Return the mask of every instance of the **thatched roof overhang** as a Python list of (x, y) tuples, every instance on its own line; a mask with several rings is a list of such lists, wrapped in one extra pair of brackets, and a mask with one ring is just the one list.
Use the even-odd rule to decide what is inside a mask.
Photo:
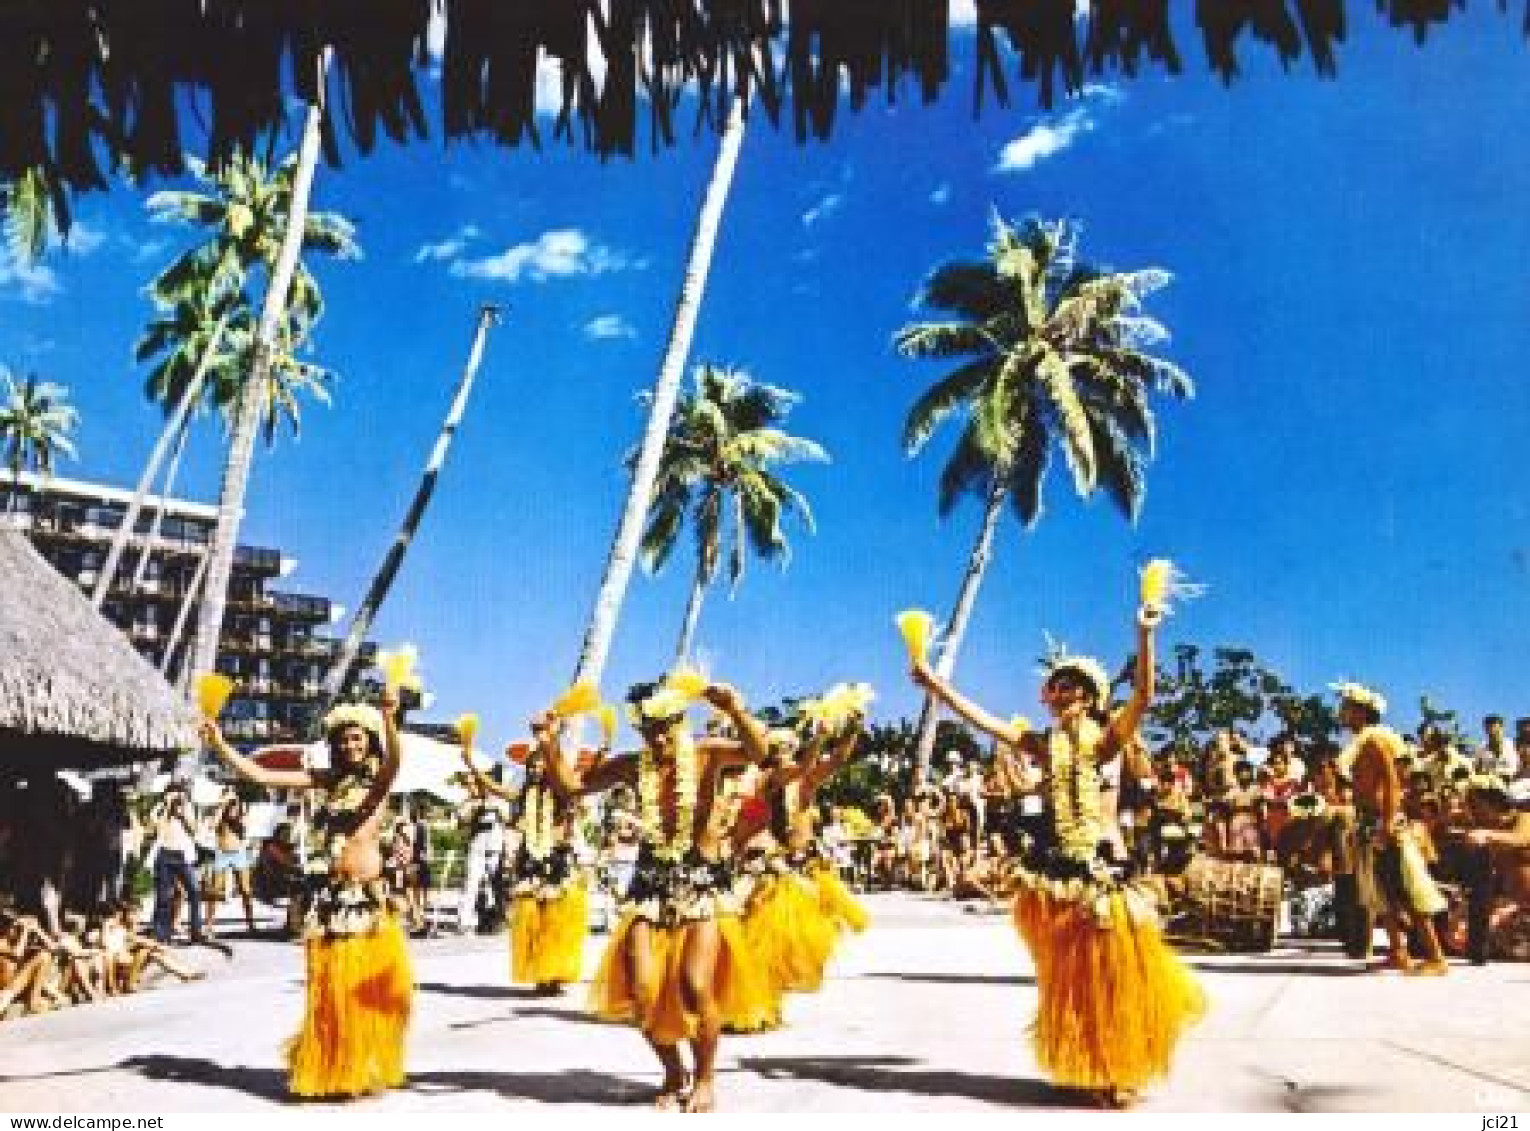
[[(1315, 73), (1333, 75), (1348, 23), (1342, 0), (1113, 0), (0, 0), (0, 183), (34, 167), (45, 170), (58, 192), (102, 187), (111, 168), (166, 174), (180, 172), (188, 150), (219, 162), (241, 147), (258, 149), (286, 130), (294, 99), (313, 101), (321, 50), (334, 50), (325, 103), (326, 155), (339, 162), (344, 140), (364, 154), (383, 136), (403, 143), (433, 132), (426, 105), (439, 101), (438, 134), (448, 139), (486, 136), (506, 145), (541, 144), (545, 134), (604, 155), (632, 153), (645, 131), (657, 147), (693, 130), (680, 106), (699, 107), (703, 122), (718, 125), (727, 99), (741, 94), (773, 121), (788, 120), (798, 138), (828, 136), (841, 100), (858, 109), (876, 89), (889, 98), (910, 89), (931, 100), (948, 80), (953, 7), (974, 19), (975, 101), (1010, 99), (1013, 83), (1032, 86), (1042, 106), (1093, 77), (1135, 76), (1142, 67), (1177, 73), (1186, 54), (1177, 39), (1199, 35), (1207, 67), (1227, 81), (1238, 75), (1241, 57), (1272, 51), (1284, 66), (1306, 59)], [(1347, 0), (1419, 38), (1464, 6), (1464, 0)], [(538, 69), (550, 59), (559, 66), (562, 102), (554, 119), (537, 118)], [(439, 99), (421, 93), (438, 73)]]
[(71, 582), (53, 569), (19, 532), (0, 530), (0, 777), (16, 777), (47, 769), (100, 766), (168, 755), (195, 744), (195, 717), (192, 709)]

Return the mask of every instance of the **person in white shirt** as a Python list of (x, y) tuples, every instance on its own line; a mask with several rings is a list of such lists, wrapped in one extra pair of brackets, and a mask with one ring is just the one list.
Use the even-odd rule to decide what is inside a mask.
[(1485, 740), (1477, 752), (1476, 767), (1480, 774), (1495, 777), (1505, 782), (1512, 780), (1519, 768), (1519, 755), (1505, 732), (1505, 722), (1501, 715), (1492, 714), (1485, 717), (1483, 721)]
[(459, 924), (463, 933), (470, 933), (476, 929), (478, 922), (478, 898), (485, 885), (494, 883), (503, 862), (508, 811), (504, 803), (491, 795), (478, 790), (466, 809), (465, 817), (470, 834), (465, 863), (465, 880), (459, 903)]
[(184, 888), (190, 915), (191, 938), (195, 941), (204, 941), (201, 903), (195, 867), (196, 857), (196, 815), (185, 786), (179, 782), (171, 784), (151, 818), (151, 827), (157, 851), (154, 866), (155, 903), (153, 917), (153, 935), (160, 943), (170, 943), (172, 933), (172, 910), (177, 884)]

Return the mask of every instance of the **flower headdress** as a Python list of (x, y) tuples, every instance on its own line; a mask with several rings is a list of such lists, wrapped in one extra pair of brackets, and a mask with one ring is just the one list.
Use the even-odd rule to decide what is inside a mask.
[(358, 726), (381, 742), (384, 735), (384, 723), (382, 714), (375, 707), (361, 703), (345, 703), (336, 706), (323, 718), (322, 727), (326, 737), (332, 736), (336, 730), (348, 726)]
[(1361, 684), (1350, 681), (1340, 681), (1330, 685), (1330, 689), (1336, 693), (1342, 702), (1349, 702), (1373, 710), (1379, 715), (1385, 714), (1387, 705), (1384, 697), (1378, 692)]
[(632, 686), (627, 697), (627, 716), (630, 723), (636, 727), (645, 727), (657, 725), (673, 725), (683, 719), (691, 703), (691, 697), (682, 691), (652, 683), (643, 683)]

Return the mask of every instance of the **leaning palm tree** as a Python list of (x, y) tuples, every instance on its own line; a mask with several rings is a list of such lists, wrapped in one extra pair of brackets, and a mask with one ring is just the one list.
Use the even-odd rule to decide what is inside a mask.
[[(1148, 395), (1191, 396), (1193, 384), (1184, 370), (1147, 350), (1168, 337), (1163, 325), (1142, 313), (1142, 301), (1171, 279), (1159, 268), (1117, 273), (1076, 262), (1077, 226), (1069, 221), (1008, 223), (996, 215), (987, 259), (943, 264), (925, 281), (921, 304), (954, 315), (950, 320), (907, 325), (894, 336), (897, 351), (909, 358), (962, 362), (920, 397), (908, 414), (903, 437), (906, 453), (915, 456), (947, 417), (964, 417), (965, 425), (940, 479), (939, 511), (945, 518), (965, 496), (984, 499), (984, 515), (946, 630), (936, 669), (950, 677), (992, 550), (995, 532), (1006, 501), (1027, 529), (1042, 513), (1043, 489), (1053, 450), (1060, 449), (1081, 498), (1101, 488), (1129, 521), (1136, 521), (1145, 493), (1145, 465), (1155, 446), (1155, 423)], [(926, 776), (936, 728), (934, 705), (926, 698), (916, 748), (916, 774)]]
[(742, 371), (703, 364), (695, 370), (695, 392), (681, 396), (672, 421), (641, 546), (643, 564), (650, 573), (658, 572), (668, 560), (689, 515), (697, 549), (696, 569), (676, 651), (678, 658), (689, 656), (706, 592), (715, 579), (726, 543), (730, 596), (742, 579), (749, 549), (765, 561), (787, 562), (791, 550), (781, 525), (785, 514), (795, 512), (811, 532), (814, 520), (806, 498), (772, 471), (772, 465), (808, 460), (825, 462), (829, 456), (818, 443), (787, 434), (778, 427), (799, 398), (788, 390), (754, 382)]
[(465, 413), (480, 367), (490, 327), (498, 322), (501, 308), (486, 303), (480, 310), (469, 355), (447, 414), (427, 462), (414, 496), (399, 529), (353, 618), (345, 639), (327, 674), (314, 718), (322, 718), (353, 677), (362, 645), (416, 534), (429, 504), (452, 441)]
[(25, 169), (13, 179), (0, 185), (0, 205), (5, 249), (16, 262), (24, 264), (33, 263), (40, 259), (57, 234), (70, 228), (67, 194), (60, 179), (50, 175), (45, 167), (34, 166)]
[(7, 370), (0, 370), (0, 441), (12, 482), (11, 508), (19, 501), (21, 474), (29, 469), (45, 477), (52, 476), (57, 455), (77, 458), (71, 435), (78, 422), (78, 412), (67, 402), (68, 392), (63, 386), (39, 380), (34, 374), (20, 380)]
[(574, 681), (600, 684), (656, 485), (660, 462), (690, 348), (722, 216), (744, 136), (744, 99), (735, 97), (722, 133), (717, 157), (699, 210), (668, 343), (649, 400), (649, 415), (636, 458), (631, 462), (632, 474), (628, 492), (577, 663)]
[[(315, 305), (305, 292), (318, 289), (299, 261), (304, 248), (345, 256), (358, 254), (348, 223), (310, 225), (308, 202), (320, 149), (322, 108), (318, 101), (309, 106), (296, 159), (285, 162), (276, 172), (277, 190), (241, 201), (176, 196), (161, 199), (168, 210), (212, 231), (199, 264), (210, 276), (246, 288), (256, 267), (265, 273), (265, 290), (252, 342), (250, 375), (234, 403), (229, 450), (219, 491), (218, 514), (196, 626), (196, 640), (190, 666), (192, 674), (211, 671), (215, 663), (232, 563), (261, 417), (271, 400), (270, 372), (285, 343), (289, 350), (303, 335), (291, 326), (291, 311)], [(170, 278), (161, 277), (164, 293), (174, 295), (183, 276), (189, 283), (195, 272), (172, 271)], [(316, 89), (324, 90), (329, 54), (323, 52)], [(230, 187), (254, 187), (250, 181), (240, 181)], [(256, 198), (265, 206), (258, 210), (249, 206)], [(256, 227), (264, 227), (267, 236), (253, 235)]]

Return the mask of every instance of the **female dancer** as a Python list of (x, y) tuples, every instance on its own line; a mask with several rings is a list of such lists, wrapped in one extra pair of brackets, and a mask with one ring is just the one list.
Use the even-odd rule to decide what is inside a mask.
[[(574, 808), (557, 786), (557, 779), (546, 773), (546, 752), (534, 748), (528, 756), (516, 827), (521, 837), (512, 872), (513, 897), (511, 982), (533, 985), (539, 993), (555, 997), (563, 986), (580, 978), (589, 913), (587, 885), (570, 841)], [(468, 742), (461, 748), (476, 800), (483, 800), (488, 793), (513, 801), (517, 795), (480, 772), (471, 760)]]
[(323, 721), (331, 759), (329, 770), (269, 770), (232, 749), (213, 721), (202, 724), (202, 740), (239, 775), (257, 784), (282, 789), (311, 789), (321, 794), (313, 820), (317, 847), (310, 857), (305, 932), (307, 996), (303, 1028), (286, 1049), (291, 1092), (302, 1097), (353, 1096), (377, 1091), (404, 1083), (404, 1041), (412, 1006), (413, 980), (405, 938), (391, 908), (382, 874), (380, 827), (384, 803), (399, 769), (400, 743), (395, 721), (398, 702), (390, 689), (376, 708), (359, 704), (338, 705)]
[[(577, 797), (626, 785), (635, 789), (640, 800), (641, 838), (637, 866), (620, 909), (621, 917), (591, 987), (591, 1009), (602, 1018), (636, 1023), (662, 1064), (665, 1078), (655, 1101), (659, 1110), (711, 1111), (715, 1106), (714, 1072), (719, 1037), (724, 1018), (748, 1014), (761, 995), (733, 904), (731, 867), (721, 854), (734, 806), (719, 801), (724, 770), (762, 761), (766, 753), (762, 726), (746, 713), (737, 692), (724, 685), (707, 686), (702, 697), (729, 720), (740, 739), (692, 738), (685, 721), (689, 697), (648, 684), (634, 688), (629, 697), (629, 715), (644, 743), (643, 750), (606, 759), (583, 771), (565, 763), (558, 745), (558, 719), (546, 714), (533, 722), (533, 738), (546, 755), (549, 774), (566, 796)], [(688, 1040), (693, 1055), (694, 1081), (684, 1067), (679, 1042)]]
[(1088, 1090), (1111, 1107), (1128, 1105), (1141, 1085), (1168, 1074), (1176, 1042), (1205, 1008), (1200, 988), (1161, 937), (1150, 893), (1137, 887), (1111, 857), (1101, 809), (1101, 770), (1129, 745), (1153, 696), (1153, 631), (1163, 613), (1145, 606), (1139, 612), (1133, 696), (1119, 711), (1106, 714), (1109, 679), (1099, 662), (1078, 656), (1055, 659), (1040, 695), (1053, 723), (1046, 731), (1025, 733), (964, 697), (920, 660), (914, 663), (913, 680), (965, 720), (1003, 742), (1020, 747), (1042, 773), (1048, 820), (1047, 834), (1016, 865), (1015, 921), (1035, 963), (1040, 1001), (1032, 1036), (1038, 1061), (1058, 1085)]

